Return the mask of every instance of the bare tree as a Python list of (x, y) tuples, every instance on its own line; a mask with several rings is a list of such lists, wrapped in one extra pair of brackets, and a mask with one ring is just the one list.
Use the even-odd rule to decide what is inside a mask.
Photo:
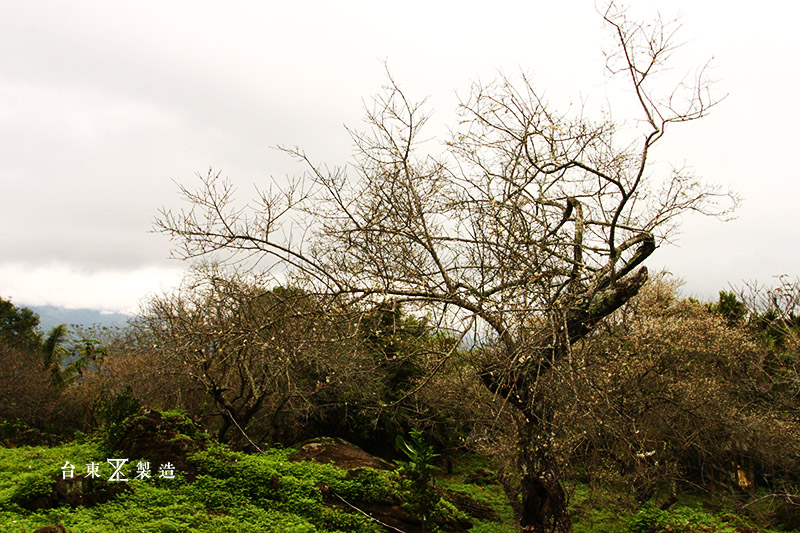
[(689, 210), (722, 214), (721, 195), (680, 170), (656, 173), (649, 166), (651, 152), (672, 124), (700, 119), (713, 107), (703, 69), (693, 82), (662, 95), (651, 82), (673, 49), (673, 27), (659, 21), (650, 26), (631, 22), (613, 4), (601, 15), (613, 33), (617, 49), (607, 56), (610, 73), (628, 80), (638, 112), (633, 124), (590, 119), (574, 112), (556, 113), (525, 76), (517, 85), (506, 77), (486, 86), (477, 83), (459, 108), (461, 121), (441, 156), (427, 155), (420, 133), (427, 119), (419, 104), (412, 103), (393, 81), (367, 112), (368, 132), (351, 132), (358, 153), (352, 167), (331, 169), (314, 164), (301, 149), (286, 150), (308, 165), (309, 172), (285, 192), (263, 193), (253, 210), (233, 208), (233, 187), (211, 173), (199, 192), (182, 191), (194, 207), (183, 213), (163, 212), (156, 227), (181, 242), (184, 258), (225, 250), (243, 257), (272, 258), (321, 291), (373, 301), (388, 297), (415, 303), (451, 326), (462, 324), (490, 337), (491, 353), (477, 369), (484, 386), (516, 409), (519, 422), (518, 474), (521, 503), (518, 508), (521, 527), (528, 531), (566, 531), (571, 528), (552, 444), (554, 414), (543, 379), (557, 362), (571, 357), (571, 345), (589, 334), (595, 325), (636, 294), (647, 278), (646, 260), (675, 227), (677, 216)]
[[(759, 332), (741, 321), (731, 321), (738, 313), (722, 314), (718, 307), (679, 297), (680, 282), (663, 275), (652, 276), (640, 293), (611, 316), (592, 336), (574, 348), (574, 365), (562, 369), (559, 398), (560, 436), (558, 440), (560, 454), (573, 454), (572, 465), (607, 465), (598, 471), (605, 476), (616, 475), (642, 503), (650, 499), (658, 489), (669, 487), (673, 494), (682, 486), (752, 489), (757, 481), (792, 492), (800, 460), (800, 422), (796, 416), (798, 402), (797, 355), (786, 357), (780, 366), (771, 363), (770, 346)], [(596, 474), (587, 468), (581, 473)]]
[[(325, 301), (296, 288), (275, 288), (267, 291), (259, 280), (212, 268), (197, 271), (180, 290), (168, 295), (151, 299), (138, 321), (138, 326), (147, 333), (147, 339), (162, 356), (161, 365), (183, 370), (203, 391), (204, 400), (213, 407), (211, 413), (219, 422), (217, 434), (220, 441), (242, 441), (242, 437), (273, 443), (279, 428), (301, 424), (280, 424), (282, 416), (297, 421), (306, 417), (320, 401), (333, 393), (346, 399), (350, 390), (377, 391), (373, 378), (371, 359), (361, 348), (354, 335), (355, 327), (349, 316), (328, 309)], [(197, 413), (198, 405), (191, 405), (190, 412)]]

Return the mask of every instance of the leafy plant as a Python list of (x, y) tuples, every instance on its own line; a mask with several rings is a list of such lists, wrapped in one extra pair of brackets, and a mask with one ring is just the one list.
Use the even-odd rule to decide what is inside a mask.
[(425, 441), (422, 431), (413, 428), (410, 432), (411, 443), (398, 434), (396, 441), (397, 448), (410, 459), (403, 463), (400, 472), (409, 482), (409, 494), (407, 503), (411, 510), (421, 515), (425, 522), (430, 522), (436, 510), (441, 498), (434, 488), (433, 474), (439, 469), (432, 462), (438, 455), (434, 451), (432, 446)]
[(142, 406), (133, 393), (131, 387), (127, 387), (121, 392), (116, 393), (110, 392), (104, 392), (96, 402), (96, 409), (98, 421), (103, 424), (103, 436), (110, 449), (113, 449), (120, 441), (124, 435), (125, 422), (128, 417), (132, 416), (139, 412)]
[(95, 370), (102, 361), (108, 354), (108, 349), (99, 340), (83, 338), (76, 341), (69, 357), (71, 361), (61, 373), (66, 381), (82, 378), (84, 374), (90, 371)]
[(735, 525), (726, 523), (719, 517), (706, 510), (688, 507), (681, 507), (671, 511), (662, 510), (648, 504), (641, 508), (631, 519), (629, 529), (630, 533), (645, 533), (668, 532), (680, 533), (711, 532), (730, 532), (739, 531)]
[(48, 478), (44, 478), (36, 473), (27, 473), (19, 476), (17, 484), (11, 489), (9, 500), (14, 503), (22, 505), (38, 497), (46, 496), (50, 493), (51, 485)]
[(748, 311), (745, 303), (738, 299), (735, 293), (722, 290), (719, 293), (719, 298), (718, 302), (709, 303), (707, 307), (710, 312), (718, 314), (725, 318), (729, 326), (735, 326), (741, 324), (747, 315)]

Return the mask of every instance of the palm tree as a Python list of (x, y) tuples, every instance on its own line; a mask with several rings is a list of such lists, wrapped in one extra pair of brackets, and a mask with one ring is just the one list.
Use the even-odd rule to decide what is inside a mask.
[(61, 386), (65, 383), (65, 374), (61, 366), (62, 361), (64, 357), (70, 354), (69, 350), (64, 346), (69, 334), (66, 324), (61, 324), (51, 329), (48, 335), (39, 334), (39, 348), (42, 352), (44, 367), (50, 371), (53, 384)]

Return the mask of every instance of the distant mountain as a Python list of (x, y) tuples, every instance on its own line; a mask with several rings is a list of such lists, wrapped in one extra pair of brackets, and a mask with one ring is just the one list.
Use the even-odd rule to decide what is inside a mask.
[(29, 308), (35, 312), (40, 316), (40, 325), (39, 329), (45, 333), (54, 327), (61, 324), (84, 326), (96, 325), (109, 327), (118, 326), (124, 326), (131, 317), (130, 315), (119, 313), (109, 313), (93, 309), (72, 309), (46, 305), (44, 306), (23, 306)]

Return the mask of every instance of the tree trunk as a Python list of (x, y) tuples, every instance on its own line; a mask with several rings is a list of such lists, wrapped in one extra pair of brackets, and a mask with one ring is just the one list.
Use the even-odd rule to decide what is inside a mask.
[(222, 424), (217, 433), (217, 440), (221, 443), (227, 443), (227, 434), (228, 430), (232, 427), (230, 416), (223, 413), (222, 416)]
[(523, 532), (548, 533), (562, 533), (571, 531), (571, 521), (568, 513), (566, 493), (561, 484), (559, 464), (552, 450), (552, 410), (541, 393), (537, 394), (533, 390), (535, 386), (519, 387), (519, 383), (529, 383), (523, 379), (519, 379), (513, 388), (508, 385), (498, 386), (493, 374), (484, 373), (484, 381), (492, 391), (501, 394), (509, 400), (521, 412), (518, 421), (517, 458), (516, 456), (518, 486), (508, 477), (502, 481), (506, 493)]
[(521, 530), (525, 532), (546, 533), (562, 533), (571, 531), (571, 522), (568, 512), (566, 494), (561, 484), (559, 466), (551, 447), (551, 437), (548, 430), (550, 426), (549, 413), (545, 403), (539, 398), (538, 406), (527, 412), (520, 425), (519, 436), (518, 467), (520, 472), (521, 512), (519, 518)]
[(541, 471), (523, 474), (521, 482), (522, 512), (520, 519), (521, 530), (525, 532), (548, 533), (571, 532), (571, 522), (568, 514), (566, 496), (559, 480), (553, 474), (553, 470), (543, 466)]
[[(519, 342), (501, 327), (495, 327), (506, 351), (498, 363), (482, 370), (479, 375), (483, 383), (492, 393), (500, 395), (520, 411), (517, 463), (519, 471), (521, 502), (511, 500), (523, 531), (542, 533), (571, 531), (566, 495), (561, 485), (557, 458), (553, 454), (552, 446), (554, 414), (540, 378), (548, 373), (556, 362), (567, 356), (571, 345), (586, 336), (594, 326), (636, 295), (647, 279), (647, 269), (643, 266), (638, 272), (613, 282), (605, 280), (606, 273), (600, 273), (593, 292), (574, 295), (570, 300), (552, 308), (553, 329), (543, 331), (540, 338), (528, 343), (534, 347), (529, 358), (519, 357)], [(651, 252), (652, 240), (646, 239), (637, 256), (646, 257)], [(628, 274), (632, 268), (629, 262), (619, 273)], [(516, 361), (510, 367), (504, 366), (509, 361)], [(507, 495), (513, 493), (506, 487)]]

